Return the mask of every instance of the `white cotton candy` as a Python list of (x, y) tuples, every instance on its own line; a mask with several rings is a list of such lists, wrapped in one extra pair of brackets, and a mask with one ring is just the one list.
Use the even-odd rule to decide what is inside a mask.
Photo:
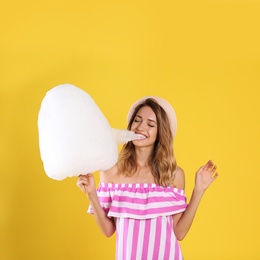
[(100, 110), (90, 96), (82, 90), (72, 85), (66, 84), (55, 87), (48, 91), (42, 102), (38, 118), (39, 142), (41, 156), (46, 174), (52, 179), (61, 180), (65, 178), (93, 172), (97, 170), (105, 170), (110, 168), (117, 163), (118, 155), (118, 149), (108, 122)]
[(124, 130), (112, 129), (107, 120), (91, 97), (84, 91), (74, 85), (66, 84), (55, 87), (47, 92), (45, 97), (43, 98), (38, 117), (38, 125), (40, 153), (45, 172), (50, 178), (58, 180), (102, 170), (107, 170), (116, 164), (118, 157), (118, 144), (122, 144), (135, 139), (141, 139), (142, 137), (129, 130)]
[(124, 144), (132, 140), (139, 140), (144, 139), (144, 136), (140, 135), (141, 134), (136, 134), (132, 131), (127, 130), (123, 130), (112, 128), (112, 132), (115, 140), (116, 141), (117, 145)]

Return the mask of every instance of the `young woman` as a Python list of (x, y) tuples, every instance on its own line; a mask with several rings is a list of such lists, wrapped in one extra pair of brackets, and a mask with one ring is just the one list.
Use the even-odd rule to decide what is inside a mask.
[(143, 135), (143, 139), (129, 142), (123, 147), (120, 153), (118, 163), (111, 169), (105, 172), (100, 172), (100, 183), (97, 191), (92, 173), (79, 176), (77, 184), (86, 195), (90, 202), (89, 212), (93, 214), (100, 229), (108, 237), (116, 232), (116, 259), (147, 260), (154, 259), (158, 260), (177, 259), (183, 259), (182, 253), (178, 240), (183, 240), (190, 228), (201, 199), (205, 191), (217, 177), (216, 167), (213, 162), (209, 161), (198, 170), (192, 195), (189, 204), (186, 204), (186, 199), (184, 191), (185, 185), (184, 171), (176, 163), (173, 151), (173, 141), (176, 131), (176, 119), (174, 111), (168, 102), (158, 97), (147, 97), (139, 100), (131, 107), (128, 116), (128, 129), (138, 134)]

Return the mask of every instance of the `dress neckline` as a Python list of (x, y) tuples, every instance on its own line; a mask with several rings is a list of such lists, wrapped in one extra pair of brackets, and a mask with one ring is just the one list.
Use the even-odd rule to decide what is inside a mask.
[(154, 183), (113, 183), (109, 182), (109, 183), (104, 182), (100, 182), (99, 185), (99, 187), (103, 188), (114, 189), (128, 189), (135, 188), (133, 189), (140, 188), (145, 188), (152, 189), (157, 188), (155, 189), (165, 190), (165, 189), (169, 190), (173, 190), (177, 192), (184, 193), (184, 190), (171, 186), (162, 186), (158, 184)]

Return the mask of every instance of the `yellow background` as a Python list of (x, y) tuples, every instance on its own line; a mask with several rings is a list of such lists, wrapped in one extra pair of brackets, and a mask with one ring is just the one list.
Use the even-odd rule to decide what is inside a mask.
[(206, 193), (189, 234), (181, 243), (185, 259), (190, 260), (260, 259), (259, 246), (260, 225), (259, 186), (259, 146), (260, 42), (259, 35), (260, 15), (260, 2), (251, 0), (137, 1), (102, 1), (64, 0), (28, 1), (9, 0), (1, 4), (0, 15), (0, 90), (0, 174), (0, 259), (7, 260), (63, 259), (114, 259), (115, 237), (105, 238), (95, 225), (94, 218), (86, 213), (88, 201), (76, 186), (76, 178), (69, 178), (60, 182), (48, 178), (44, 172), (39, 153), (37, 119), (41, 102), (46, 92), (54, 86), (64, 83), (74, 84), (89, 93), (103, 112), (112, 127), (125, 128), (125, 119), (129, 106), (138, 98), (145, 95), (158, 95), (168, 100), (176, 110), (178, 121), (178, 130), (175, 142), (175, 152), (178, 163), (186, 172), (186, 193), (190, 198), (196, 170), (210, 158), (218, 165), (220, 177)]

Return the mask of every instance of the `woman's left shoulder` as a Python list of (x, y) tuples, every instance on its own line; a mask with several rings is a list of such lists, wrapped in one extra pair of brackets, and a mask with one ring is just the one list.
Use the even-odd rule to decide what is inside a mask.
[(178, 165), (174, 173), (174, 185), (176, 188), (184, 190), (185, 188), (185, 174), (183, 169), (179, 166)]

